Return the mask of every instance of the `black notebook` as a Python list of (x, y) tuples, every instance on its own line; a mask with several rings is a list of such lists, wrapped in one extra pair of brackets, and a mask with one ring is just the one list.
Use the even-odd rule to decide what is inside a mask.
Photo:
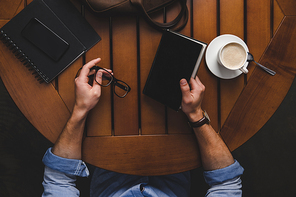
[(191, 77), (195, 78), (207, 44), (175, 32), (170, 31), (168, 30), (163, 34), (157, 51), (149, 74), (143, 92), (146, 95), (156, 100), (170, 108), (177, 111), (180, 109), (181, 102), (182, 96), (179, 83), (182, 78), (184, 78), (189, 82)]
[(15, 55), (26, 66), (34, 69), (41, 81), (43, 80), (48, 83), (51, 81), (83, 54), (102, 39), (100, 37), (69, 0), (34, 0), (19, 13), (0, 29), (0, 38), (3, 42)]

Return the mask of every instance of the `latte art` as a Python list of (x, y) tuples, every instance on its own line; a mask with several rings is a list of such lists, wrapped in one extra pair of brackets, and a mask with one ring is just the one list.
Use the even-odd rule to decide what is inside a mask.
[(246, 52), (244, 48), (240, 45), (236, 43), (231, 43), (225, 46), (224, 47), (221, 52), (221, 60), (224, 66), (230, 69), (237, 69), (239, 68), (245, 63), (246, 59)]

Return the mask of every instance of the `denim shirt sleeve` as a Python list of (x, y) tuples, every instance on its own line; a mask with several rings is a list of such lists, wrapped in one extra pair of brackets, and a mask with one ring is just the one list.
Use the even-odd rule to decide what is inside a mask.
[(231, 196), (231, 197), (242, 196), (242, 185), (240, 177), (243, 173), (244, 169), (236, 159), (235, 162), (231, 165), (224, 168), (211, 171), (206, 171), (204, 172), (204, 176), (206, 183), (210, 185), (211, 188), (208, 190), (206, 195), (207, 197), (222, 196), (228, 197)]
[(44, 179), (43, 183), (44, 190), (43, 197), (56, 196), (79, 196), (80, 194), (79, 190), (76, 187), (75, 180), (76, 182), (76, 176), (86, 177), (90, 174), (84, 162), (80, 160), (70, 159), (60, 157), (55, 155), (51, 151), (50, 147), (45, 154), (43, 158), (43, 163), (45, 164)]

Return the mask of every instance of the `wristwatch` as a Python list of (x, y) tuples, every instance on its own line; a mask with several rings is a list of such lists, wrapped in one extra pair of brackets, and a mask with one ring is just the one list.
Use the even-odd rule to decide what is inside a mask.
[(189, 121), (190, 126), (193, 128), (201, 127), (201, 126), (205, 124), (209, 124), (210, 120), (210, 119), (206, 111), (203, 110), (203, 118), (202, 118), (199, 120), (195, 122), (191, 122)]

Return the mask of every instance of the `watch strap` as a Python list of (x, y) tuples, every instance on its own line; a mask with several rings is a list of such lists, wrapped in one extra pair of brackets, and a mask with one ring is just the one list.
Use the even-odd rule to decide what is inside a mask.
[(194, 128), (200, 127), (205, 124), (208, 124), (210, 121), (206, 112), (204, 110), (203, 113), (203, 118), (202, 118), (199, 120), (195, 122), (191, 122), (189, 121), (190, 126)]

